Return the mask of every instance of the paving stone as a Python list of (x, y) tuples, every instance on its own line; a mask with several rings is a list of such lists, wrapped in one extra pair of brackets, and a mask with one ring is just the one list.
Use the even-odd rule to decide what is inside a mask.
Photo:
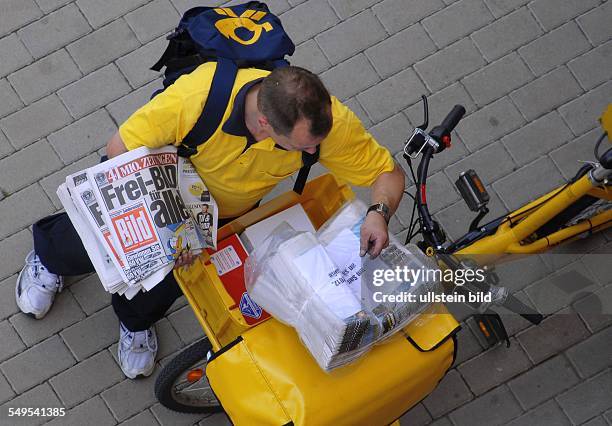
[(472, 34), (472, 38), (486, 59), (490, 61), (497, 59), (535, 39), (541, 35), (542, 31), (533, 17), (526, 8), (522, 8), (507, 15)]
[(352, 98), (342, 103), (347, 107), (359, 118), (362, 123), (364, 127), (369, 128), (372, 124), (372, 122), (363, 108), (356, 98)]
[(70, 287), (70, 291), (78, 302), (82, 310), (89, 316), (105, 307), (109, 305), (111, 300), (111, 295), (105, 291), (97, 275), (93, 274)]
[(606, 108), (612, 95), (612, 81), (607, 82), (593, 89), (585, 94), (562, 106), (559, 111), (570, 127), (575, 134), (580, 135), (595, 127), (600, 127), (598, 119)]
[(448, 418), (449, 417), (443, 417), (439, 419), (438, 419), (431, 423), (430, 422), (430, 426), (452, 426), (452, 424)]
[[(7, 197), (0, 202), (0, 215), (3, 219), (0, 223), (0, 238), (4, 238), (30, 225), (46, 215), (53, 213), (55, 209), (45, 195), (39, 185), (32, 185), (24, 189)], [(17, 271), (7, 267), (7, 271), (0, 275), (3, 278)], [(8, 246), (10, 247), (17, 243), (21, 244), (23, 236), (11, 241)], [(13, 261), (7, 263), (14, 266)], [(3, 259), (3, 265), (6, 260)]]
[(101, 397), (103, 398), (113, 414), (119, 421), (125, 420), (152, 405), (156, 402), (154, 392), (155, 375), (138, 380), (127, 379), (108, 389), (101, 393)]
[(216, 413), (198, 423), (198, 426), (231, 426), (232, 424), (228, 417), (225, 413)]
[(572, 425), (554, 400), (551, 400), (537, 407), (507, 424), (510, 426), (523, 426), (544, 425), (546, 424), (558, 426), (567, 426)]
[(51, 338), (25, 351), (5, 362), (0, 367), (3, 373), (17, 392), (21, 394), (28, 389), (37, 385), (75, 364), (74, 359), (64, 344), (58, 336), (52, 336)]
[(506, 386), (502, 385), (458, 409), (449, 415), (452, 422), (457, 426), (464, 426), (483, 425), (492, 426), (504, 424), (522, 413), (522, 410)]
[(204, 337), (204, 332), (201, 326), (197, 320), (191, 306), (185, 306), (167, 317), (181, 339), (186, 345)]
[(399, 32), (377, 44), (367, 49), (365, 53), (380, 76), (385, 78), (411, 66), (416, 62), (422, 59), (436, 51), (435, 45), (420, 24), (415, 24)]
[(381, 0), (330, 0), (329, 2), (332, 7), (336, 13), (341, 19), (345, 19), (366, 9), (372, 6)]
[(608, 327), (567, 350), (567, 355), (581, 376), (585, 378), (600, 372), (612, 365), (612, 327)]
[[(429, 208), (432, 213), (435, 213), (445, 207), (453, 203), (460, 198), (454, 186), (443, 172), (438, 172), (429, 176), (427, 182), (427, 195)], [(401, 222), (406, 226), (409, 222), (409, 212), (403, 212), (400, 216)], [(408, 188), (409, 193), (414, 193), (414, 186)], [(410, 212), (412, 207), (410, 206)]]
[(10, 385), (7, 381), (4, 376), (0, 374), (0, 404), (1, 404), (11, 399), (15, 396), (15, 393), (10, 386)]
[(338, 23), (338, 19), (327, 1), (323, 0), (309, 0), (297, 6), (282, 14), (281, 19), (284, 28), (295, 44), (299, 44), (330, 28)]
[(0, 63), (0, 78), (26, 65), (32, 61), (32, 57), (16, 34), (12, 34), (8, 36), (0, 39), (0, 55), (3, 59)]
[(170, 33), (177, 25), (180, 19), (179, 16), (169, 0), (155, 0), (125, 15), (125, 19), (141, 42), (146, 43), (163, 34)]
[[(588, 295), (574, 304), (573, 307), (579, 314), (590, 330), (594, 332), (612, 324), (612, 285)], [(606, 258), (610, 256), (607, 254)]]
[[(474, 103), (463, 86), (459, 83), (455, 83), (429, 96), (428, 95), (429, 115), (429, 120), (431, 125), (435, 125), (442, 122), (444, 118), (450, 111), (454, 105), (459, 104), (465, 107), (467, 114), (473, 112), (476, 108)], [(414, 126), (422, 125), (424, 116), (422, 102), (420, 101), (404, 111)], [(463, 125), (463, 120), (459, 125), (459, 127)], [(445, 151), (445, 155), (450, 155)]]
[[(3, 101), (0, 105), (0, 117), (3, 117), (16, 111), (23, 107), (23, 103), (13, 88), (6, 79), (0, 79), (0, 97)], [(0, 148), (0, 157), (2, 154), (2, 148)]]
[(604, 414), (604, 416), (607, 420), (609, 424), (612, 424), (612, 409)]
[(512, 53), (488, 65), (465, 78), (462, 82), (472, 97), (479, 106), (483, 106), (501, 97), (511, 91), (524, 85), (532, 79), (532, 74), (520, 58), (516, 53)]
[(116, 133), (117, 129), (115, 124), (105, 109), (101, 109), (48, 136), (49, 141), (60, 157), (65, 164), (71, 164), (75, 161), (105, 146), (111, 137)]
[(499, 18), (520, 7), (532, 0), (485, 0), (485, 2), (495, 17)]
[(444, 3), (439, 0), (415, 0), (408, 2), (401, 0), (385, 0), (372, 7), (372, 10), (390, 34), (392, 34), (415, 23), (437, 11), (444, 7)]
[(90, 399), (66, 412), (65, 416), (56, 418), (47, 425), (49, 426), (111, 426), (116, 424), (116, 422), (112, 415), (100, 397), (96, 396)]
[(184, 345), (169, 321), (165, 318), (163, 318), (155, 324), (158, 341), (158, 351), (157, 358), (160, 359), (176, 352), (180, 349), (184, 347)]
[(369, 131), (379, 143), (388, 148), (391, 153), (394, 154), (400, 151), (403, 151), (404, 144), (406, 140), (412, 132), (412, 127), (405, 116), (401, 112), (391, 117), (370, 128)]
[(10, 318), (11, 323), (26, 345), (31, 346), (47, 338), (61, 330), (83, 319), (84, 316), (77, 303), (69, 292), (61, 292), (55, 299), (53, 307), (45, 317), (45, 321), (39, 321), (20, 313)]
[(73, 0), (36, 0), (36, 2), (40, 8), (44, 13), (48, 13), (53, 11), (66, 4), (71, 2)]
[(547, 400), (577, 384), (580, 380), (568, 361), (561, 354), (537, 366), (518, 377), (510, 381), (508, 385), (517, 399), (525, 409), (530, 409), (535, 407)]
[[(158, 425), (159, 423), (153, 415), (150, 410), (146, 410), (142, 412), (119, 424), (122, 426), (143, 426)], [(177, 417), (182, 418), (183, 416), (190, 418), (193, 416), (189, 414), (180, 413)]]
[[(34, 103), (0, 120), (0, 126), (5, 134), (16, 149), (20, 149), (58, 129), (70, 123), (72, 120), (68, 112), (57, 96), (53, 94)], [(24, 123), (36, 123), (36, 125), (24, 125)]]
[(14, 330), (9, 321), (2, 321), (0, 324), (0, 335), (2, 339), (3, 344), (0, 348), (0, 361), (4, 361), (21, 352), (25, 347), (21, 340)]
[(470, 169), (474, 169), (484, 184), (488, 185), (511, 172), (515, 169), (515, 163), (505, 149), (501, 142), (495, 142), (453, 164), (446, 169), (448, 175), (454, 183), (461, 173)]
[[(271, 0), (266, 2), (271, 12), (277, 15), (279, 15), (285, 12), (291, 8), (291, 6), (288, 2), (287, 0)], [(238, 1), (238, 4), (240, 4), (240, 1)]]
[(39, 58), (44, 56), (53, 51), (66, 45), (90, 32), (91, 28), (76, 6), (74, 4), (70, 4), (19, 30), (18, 34), (20, 38), (34, 57)]
[(29, 104), (80, 78), (81, 74), (76, 65), (72, 60), (66, 51), (62, 49), (8, 76), (8, 79), (24, 101)]
[[(513, 377), (530, 368), (532, 365), (525, 353), (515, 339), (511, 339), (511, 345), (509, 349), (502, 345), (498, 346), (466, 362), (457, 368), (464, 378), (470, 388), (476, 395), (480, 395)], [(481, 374), (486, 370), (488, 374)]]
[(70, 44), (67, 48), (69, 52), (83, 73), (89, 73), (94, 70), (103, 66), (137, 48), (140, 44), (131, 30), (123, 19), (117, 19), (117, 20)]
[(608, 426), (608, 424), (604, 418), (600, 416), (601, 417), (596, 417), (587, 422), (582, 425), (584, 426)]
[(506, 97), (494, 102), (463, 119), (456, 129), (465, 145), (470, 151), (474, 151), (496, 140), (523, 125), (525, 121), (521, 116), (519, 112), (508, 98)]
[(610, 28), (608, 16), (609, 17), (612, 12), (612, 3), (605, 1), (600, 6), (577, 18), (576, 20), (589, 39), (596, 45), (608, 40), (612, 37), (612, 28)]
[(468, 360), (483, 352), (483, 349), (474, 335), (467, 326), (463, 326), (461, 330), (458, 332), (457, 337), (458, 342), (457, 349), (457, 353), (455, 363), (455, 365), (459, 365)]
[(110, 64), (89, 74), (80, 80), (58, 91), (58, 94), (65, 104), (70, 112), (76, 119), (94, 111), (100, 107), (109, 103), (130, 92), (131, 88), (125, 80), (118, 68), (114, 64)]
[(13, 193), (24, 187), (37, 181), (62, 167), (62, 163), (46, 140), (42, 140), (31, 145), (0, 161), (0, 188), (9, 193)]
[(589, 10), (600, 4), (600, 0), (567, 0), (563, 2), (559, 2), (554, 0), (535, 0), (530, 3), (529, 7), (538, 20), (543, 25), (544, 29), (548, 31)]
[[(8, 278), (0, 283), (13, 287), (13, 294), (12, 298), (14, 299), (14, 286), (16, 282), (16, 276), (10, 278), (10, 275), (14, 274), (21, 270), (24, 264), (25, 257), (32, 248), (32, 236), (28, 228), (14, 234), (7, 238), (3, 238), (0, 242), (0, 252), (3, 253), (3, 260), (0, 266), (0, 279)], [(0, 304), (0, 319), (8, 316), (12, 314), (15, 307), (14, 303), (10, 302)]]
[(423, 404), (418, 404), (402, 415), (399, 420), (401, 424), (409, 425), (414, 426), (426, 425), (430, 424), (432, 419), (430, 415), (424, 407)]
[(409, 68), (381, 82), (357, 95), (357, 98), (374, 122), (379, 122), (400, 111), (407, 106), (417, 101), (422, 93), (426, 93), (426, 89), (417, 75), (411, 68)]
[(500, 281), (500, 285), (506, 287), (512, 292), (519, 291), (523, 289), (528, 285), (543, 278), (551, 273), (549, 268), (539, 255), (534, 254), (525, 256), (519, 255), (506, 257), (503, 262), (495, 264), (495, 272), (498, 276)]
[[(60, 408), (64, 407), (47, 383), (44, 383), (27, 392), (22, 394), (10, 401), (0, 407), (0, 418), (5, 419), (9, 418), (9, 408)], [(41, 416), (37, 417), (20, 417), (14, 416), (10, 418), (10, 426), (16, 426), (21, 425), (34, 426), (39, 425), (51, 420), (50, 416), (45, 417)]]
[(528, 120), (533, 120), (543, 114), (559, 106), (581, 94), (582, 90), (576, 80), (566, 67), (562, 66), (516, 90), (509, 95), (513, 101)]
[(532, 327), (516, 336), (533, 362), (537, 364), (550, 357), (555, 355), (566, 348), (586, 338), (589, 334), (578, 315), (568, 308), (558, 313), (550, 316), (536, 327)]
[(462, 77), (475, 71), (486, 63), (472, 42), (468, 37), (455, 43), (415, 64), (414, 67), (432, 92), (442, 89)]
[[(382, 26), (370, 10), (367, 10), (347, 20), (316, 36), (315, 39), (327, 57), (333, 65), (337, 64), (353, 56), (357, 53), (377, 43), (386, 38), (386, 33)], [(363, 30), (367, 28), (367, 32)]]
[[(201, 0), (171, 0), (174, 6), (181, 15), (189, 9), (194, 7), (201, 6), (202, 4)], [(224, 4), (226, 0), (215, 0), (207, 2), (207, 6), (216, 6)]]
[(90, 356), (111, 345), (118, 340), (118, 333), (119, 327), (117, 318), (111, 305), (87, 318), (60, 332), (60, 334), (78, 361), (82, 361)]
[(582, 263), (578, 262), (573, 262), (550, 275), (542, 280), (536, 282), (525, 289), (525, 291), (533, 302), (538, 310), (543, 314), (550, 314), (555, 312), (586, 296), (591, 292), (599, 290), (599, 285), (594, 278)]
[(89, 22), (95, 29), (107, 23), (148, 2), (150, 0), (107, 0), (103, 2), (99, 2), (98, 0), (77, 0), (76, 3)]
[(318, 74), (328, 69), (331, 65), (328, 59), (327, 59), (318, 45), (313, 39), (311, 39), (297, 46), (294, 54), (290, 59), (291, 64), (295, 66), (299, 66), (310, 70), (314, 73)]
[(608, 398), (601, 398), (602, 395), (612, 395), (612, 370), (608, 369), (592, 379), (582, 383), (558, 397), (557, 400), (566, 414), (574, 424), (579, 424), (603, 412), (612, 407), (612, 399)]
[(422, 24), (438, 46), (443, 47), (461, 38), (470, 34), (494, 20), (494, 17), (488, 9), (483, 0), (461, 0), (453, 3), (449, 6), (423, 20)]
[(99, 163), (99, 156), (95, 153), (94, 153), (54, 173), (40, 180), (40, 184), (48, 197), (50, 198), (54, 206), (58, 209), (62, 209), (63, 207), (57, 196), (56, 192), (60, 184), (64, 183), (66, 176), (93, 166)]
[(39, 18), (42, 14), (36, 3), (32, 0), (4, 0), (0, 5), (0, 37), (10, 33), (19, 28)]
[(473, 396), (463, 379), (455, 368), (447, 373), (435, 389), (423, 402), (429, 413), (435, 418), (439, 417), (472, 400)]
[[(16, 304), (15, 299), (15, 286), (17, 278), (17, 275), (14, 275), (0, 281), (0, 321), (1, 321), (18, 312), (19, 310)], [(23, 230), (26, 234), (29, 234), (27, 230)]]
[(168, 43), (165, 37), (161, 37), (120, 58), (115, 62), (132, 87), (137, 88), (157, 78), (161, 76), (161, 72), (151, 71), (150, 68), (161, 56), (165, 49)]
[(552, 150), (562, 145), (573, 138), (573, 134), (563, 121), (557, 112), (553, 111), (506, 136), (501, 140), (519, 166), (526, 164), (546, 154)]
[[(363, 54), (359, 54), (348, 60), (322, 73), (320, 77), (329, 91), (341, 100), (347, 99), (359, 93), (381, 80), (377, 75), (374, 69)], [(349, 72), (352, 78), (345, 78)]]
[(588, 90), (600, 84), (612, 79), (612, 41), (610, 41), (569, 62), (568, 66), (576, 76), (582, 87)]
[(606, 286), (604, 285), (612, 284), (612, 265), (606, 261), (609, 257), (609, 255), (612, 251), (612, 244), (608, 243), (600, 248), (582, 257), (581, 262), (585, 264), (589, 270), (600, 284)]
[(207, 425), (208, 425), (207, 421), (212, 414), (194, 414), (180, 413), (170, 410), (158, 403), (150, 409), (158, 423), (163, 426), (188, 426), (196, 424), (201, 420)]
[(528, 65), (536, 75), (541, 75), (549, 71), (586, 51), (590, 49), (590, 44), (580, 30), (575, 22), (572, 21), (542, 36), (518, 50), (519, 54), (523, 57)]
[(525, 203), (534, 199), (551, 190), (555, 185), (559, 185), (564, 182), (563, 178), (550, 159), (545, 156), (527, 165), (494, 183), (493, 187), (507, 207), (513, 211)]
[(150, 83), (107, 105), (106, 109), (113, 119), (119, 125), (127, 120), (131, 114), (148, 102), (152, 93), (162, 87), (161, 78)]
[(64, 403), (66, 407), (72, 407), (98, 394), (102, 391), (117, 383), (125, 377), (113, 359), (108, 352), (103, 351), (97, 354), (49, 380), (55, 391)]
[[(0, 132), (0, 158), (4, 158), (6, 156), (15, 152), (15, 150), (1, 131)], [(0, 191), (0, 200), (2, 200), (6, 194), (5, 194)]]

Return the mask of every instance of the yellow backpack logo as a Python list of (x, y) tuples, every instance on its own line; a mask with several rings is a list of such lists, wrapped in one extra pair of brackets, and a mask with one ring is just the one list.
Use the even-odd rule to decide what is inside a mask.
[[(214, 24), (217, 30), (227, 38), (230, 38), (243, 45), (250, 45), (256, 43), (260, 38), (262, 31), (270, 32), (273, 28), (269, 21), (262, 24), (256, 23), (266, 15), (266, 12), (252, 10), (248, 9), (238, 17), (235, 12), (228, 8), (216, 8), (214, 11), (221, 15), (227, 16), (229, 18), (221, 19)], [(245, 28), (253, 33), (253, 36), (247, 40), (240, 38), (236, 33), (237, 28)]]

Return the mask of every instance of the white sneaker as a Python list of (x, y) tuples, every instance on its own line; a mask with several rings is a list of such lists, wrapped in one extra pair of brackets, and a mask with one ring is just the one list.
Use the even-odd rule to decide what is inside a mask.
[(135, 332), (129, 331), (120, 321), (120, 339), (118, 349), (118, 357), (120, 366), (124, 373), (129, 378), (133, 379), (140, 375), (147, 377), (152, 374), (155, 364), (155, 359), (157, 352), (157, 339), (154, 325), (147, 330)]
[(25, 264), (18, 277), (15, 290), (16, 302), (22, 312), (38, 319), (43, 318), (52, 306), (56, 294), (62, 290), (63, 284), (63, 278), (48, 271), (41, 262), (39, 258), (32, 250), (27, 256), (25, 260)]

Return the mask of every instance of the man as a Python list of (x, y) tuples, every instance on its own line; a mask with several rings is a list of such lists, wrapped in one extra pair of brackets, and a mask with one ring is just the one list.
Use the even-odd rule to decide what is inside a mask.
[[(352, 112), (329, 94), (317, 75), (298, 67), (284, 67), (272, 72), (254, 69), (241, 69), (238, 73), (227, 110), (220, 127), (206, 143), (200, 145), (191, 160), (218, 204), (220, 223), (239, 216), (253, 208), (277, 183), (291, 175), (302, 166), (302, 150), (313, 154), (320, 144), (319, 162), (339, 178), (352, 184), (372, 187), (372, 203), (378, 207), (368, 213), (361, 230), (361, 255), (368, 253), (375, 258), (388, 243), (388, 220), (398, 206), (404, 191), (404, 175), (387, 150), (376, 143)], [(107, 155), (112, 157), (141, 146), (160, 147), (169, 144), (179, 145), (199, 117), (206, 99), (216, 63), (205, 63), (190, 74), (184, 76), (132, 115), (107, 144)], [(62, 284), (62, 276), (93, 272), (91, 264), (77, 235), (65, 215), (56, 215), (43, 219), (34, 225), (34, 251), (28, 255), (25, 266), (17, 281), (17, 301), (22, 311), (40, 318), (46, 314)], [(112, 305), (120, 321), (120, 339), (118, 355), (121, 368), (129, 378), (152, 374), (157, 347), (154, 324), (182, 293), (171, 272), (149, 292), (139, 294), (130, 301), (114, 293)], [(188, 265), (195, 259), (190, 253), (184, 253), (177, 259), (176, 267)]]
[(209, 232), (213, 222), (213, 218), (212, 214), (208, 212), (208, 204), (203, 204), (201, 208), (201, 212), (196, 215), (196, 220), (200, 228), (203, 232), (207, 233)]

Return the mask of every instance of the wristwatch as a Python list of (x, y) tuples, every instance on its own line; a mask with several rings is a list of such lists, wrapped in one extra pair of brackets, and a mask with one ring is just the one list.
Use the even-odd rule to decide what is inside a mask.
[(372, 211), (376, 211), (378, 213), (382, 215), (388, 225), (390, 218), (390, 210), (388, 206), (382, 202), (380, 202), (369, 207), (367, 211), (366, 216)]

